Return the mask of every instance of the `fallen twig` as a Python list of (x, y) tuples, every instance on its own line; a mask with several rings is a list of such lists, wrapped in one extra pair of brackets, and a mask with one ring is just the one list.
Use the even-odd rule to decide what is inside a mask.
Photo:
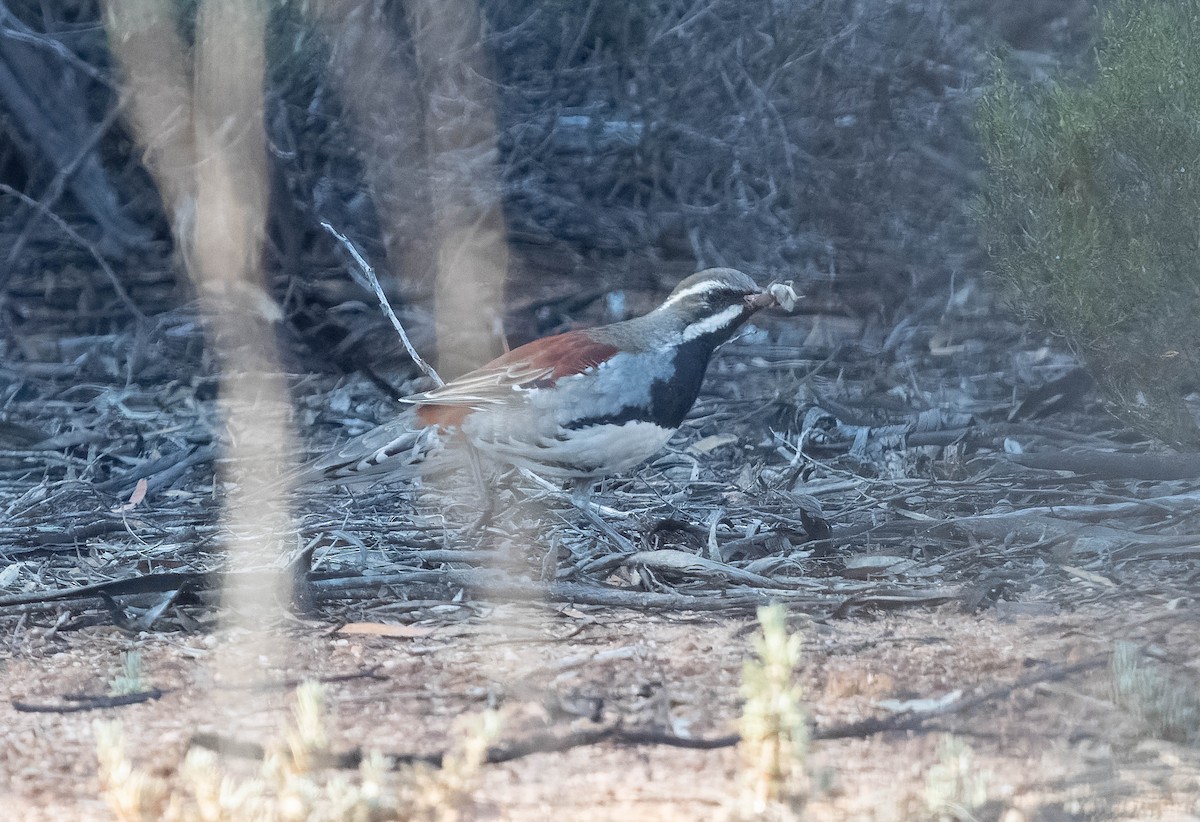
[(37, 603), (59, 602), (104, 595), (112, 596), (169, 592), (178, 590), (184, 587), (203, 588), (215, 587), (217, 575), (198, 572), (166, 572), (136, 576), (76, 587), (38, 591), (33, 593), (0, 597), (0, 608)]
[[(682, 737), (653, 728), (627, 728), (619, 722), (599, 727), (583, 729), (564, 734), (542, 733), (489, 748), (485, 761), (490, 764), (504, 763), (535, 754), (557, 752), (606, 742), (637, 746), (652, 745), (701, 750), (711, 750), (736, 746), (740, 740), (739, 734), (696, 738)], [(932, 719), (958, 713), (1006, 697), (1018, 690), (1063, 679), (1070, 675), (1106, 665), (1107, 659), (1093, 659), (1082, 662), (1035, 672), (1006, 685), (920, 713), (913, 712), (814, 729), (810, 737), (815, 740), (862, 738), (890, 732), (918, 729)], [(247, 759), (262, 759), (266, 750), (259, 744), (206, 733), (194, 735), (190, 744)], [(446, 753), (439, 752), (430, 754), (406, 753), (383, 753), (393, 769), (420, 762), (440, 768)], [(364, 749), (355, 748), (341, 753), (328, 752), (321, 763), (328, 767), (357, 768), (363, 760)]]
[(374, 271), (347, 237), (337, 230), (326, 220), (320, 223), (333, 237), (339, 241), (352, 257), (369, 283), (383, 311), (398, 334), (406, 350), (416, 365), (439, 386), (444, 386), (445, 384), (433, 367), (423, 360), (411, 342), (405, 330), (391, 307)]
[(76, 231), (59, 215), (47, 209), (39, 202), (9, 185), (0, 182), (0, 191), (15, 197), (35, 209), (49, 219), (65, 234), (72, 240), (87, 251), (108, 278), (115, 293), (132, 315), (139, 320), (146, 320), (145, 315), (125, 289), (116, 273), (104, 258), (99, 249)]
[(13, 700), (11, 704), (14, 710), (25, 713), (74, 713), (132, 705), (159, 699), (166, 693), (161, 689), (156, 688), (145, 691), (112, 696), (100, 695), (65, 695), (66, 704), (36, 704)]

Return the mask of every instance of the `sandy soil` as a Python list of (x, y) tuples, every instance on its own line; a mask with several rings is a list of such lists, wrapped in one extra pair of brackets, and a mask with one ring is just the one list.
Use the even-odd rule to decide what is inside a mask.
[[(502, 606), (445, 609), (408, 638), (340, 634), (335, 624), (293, 622), (280, 631), (277, 651), (286, 664), (268, 662), (249, 678), (276, 686), (252, 691), (216, 686), (215, 660), (238, 636), (227, 633), (130, 636), (107, 626), (55, 632), (24, 628), (9, 637), (0, 683), (0, 776), (7, 819), (109, 819), (99, 794), (91, 726), (94, 719), (121, 719), (136, 762), (164, 775), (173, 772), (195, 731), (214, 731), (248, 740), (267, 741), (279, 726), (292, 679), (378, 672), (327, 684), (335, 747), (428, 753), (444, 749), (456, 718), (498, 704), (505, 714), (505, 739), (594, 726), (594, 717), (662, 728), (694, 738), (735, 731), (741, 671), (754, 627), (750, 617), (641, 614), (600, 609)], [(1031, 683), (964, 710), (951, 709), (919, 729), (813, 743), (808, 765), (814, 789), (806, 814), (813, 819), (912, 819), (920, 816), (941, 740), (951, 732), (971, 747), (974, 772), (986, 780), (990, 802), (976, 817), (1016, 820), (1191, 818), (1200, 813), (1200, 755), (1193, 749), (1150, 738), (1134, 719), (1111, 703), (1107, 656), (1117, 640), (1133, 640), (1186, 667), (1195, 660), (1195, 614), (1188, 608), (1146, 597), (1120, 607), (1098, 604), (1066, 614), (1048, 603), (1003, 604), (983, 615), (965, 615), (951, 606), (816, 624), (798, 614), (792, 623), (806, 641), (799, 677), (807, 690), (812, 718), (820, 729), (889, 713), (882, 700), (938, 699), (959, 691), (958, 703), (1024, 679)], [(482, 819), (705, 819), (718, 817), (736, 789), (737, 751), (729, 748), (707, 751), (602, 743), (486, 767), (474, 814)], [(160, 700), (120, 708), (67, 714), (19, 712), (12, 701), (58, 704), (66, 693), (105, 693), (130, 649), (141, 651), (146, 682), (165, 691)], [(1097, 664), (1062, 679), (1037, 675), (1090, 660)]]

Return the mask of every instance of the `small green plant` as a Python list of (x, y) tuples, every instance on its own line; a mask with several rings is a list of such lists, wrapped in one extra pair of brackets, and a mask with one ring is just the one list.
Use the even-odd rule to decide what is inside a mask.
[(110, 692), (116, 696), (122, 696), (144, 692), (150, 688), (143, 671), (141, 652), (133, 650), (121, 653), (121, 670), (109, 683)]
[(328, 768), (331, 758), (323, 688), (314, 682), (298, 687), (291, 720), (283, 730), (283, 741), (269, 747), (257, 775), (240, 775), (227, 770), (216, 753), (198, 748), (191, 749), (173, 779), (155, 776), (133, 765), (127, 757), (124, 733), (118, 723), (96, 722), (94, 727), (102, 791), (111, 811), (120, 822), (222, 822), (307, 820), (313, 822), (416, 820), (447, 822), (472, 817), (473, 798), (488, 748), (500, 731), (500, 719), (494, 711), (460, 723), (456, 746), (447, 754), (440, 769), (418, 764), (394, 774), (384, 756), (374, 752), (363, 759), (356, 777)]
[(987, 775), (978, 770), (971, 747), (961, 739), (948, 734), (941, 738), (938, 749), (938, 762), (930, 768), (926, 778), (925, 797), (926, 818), (938, 822), (964, 822), (975, 819), (975, 815), (988, 801), (989, 781)]
[(1117, 644), (1112, 655), (1111, 668), (1114, 701), (1117, 705), (1133, 714), (1154, 737), (1190, 745), (1200, 742), (1200, 699), (1197, 695), (1194, 683), (1181, 681), (1173, 676), (1162, 666), (1146, 658), (1140, 649), (1133, 643), (1123, 642)]
[(1028, 87), (998, 65), (991, 88), (982, 100), (978, 122), (987, 168), (979, 210), (984, 239), (997, 271), (1014, 287), (1018, 305), (1028, 316), (1059, 332), (1084, 360), (1120, 416), (1142, 431), (1174, 444), (1199, 445), (1200, 432), (1181, 398), (1200, 387), (1200, 265), (1200, 0), (1119, 0), (1103, 15), (1095, 65), (1089, 76)]
[(803, 690), (794, 680), (794, 670), (800, 659), (801, 636), (787, 632), (786, 609), (778, 603), (758, 609), (761, 632), (754, 640), (755, 657), (744, 663), (742, 691), (745, 701), (740, 722), (741, 790), (732, 818), (755, 819), (797, 819), (808, 792), (808, 780), (805, 765), (809, 739), (808, 718), (802, 702)]

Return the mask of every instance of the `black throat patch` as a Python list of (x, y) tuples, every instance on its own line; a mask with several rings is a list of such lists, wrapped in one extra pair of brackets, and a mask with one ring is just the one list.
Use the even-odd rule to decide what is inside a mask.
[(632, 421), (649, 422), (666, 429), (678, 428), (697, 399), (713, 349), (728, 337), (729, 330), (701, 336), (675, 347), (673, 366), (670, 378), (656, 380), (650, 385), (650, 405), (626, 406), (616, 413), (580, 419), (570, 424), (569, 429), (576, 430), (598, 425), (621, 425)]

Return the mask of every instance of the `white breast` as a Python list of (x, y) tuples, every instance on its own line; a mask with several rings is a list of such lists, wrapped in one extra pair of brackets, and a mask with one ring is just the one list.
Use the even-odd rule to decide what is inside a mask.
[(502, 438), (472, 441), (482, 452), (502, 461), (524, 467), (547, 476), (564, 477), (591, 477), (620, 472), (636, 465), (661, 449), (674, 432), (649, 422), (632, 421), (619, 425), (597, 425), (581, 429), (560, 431), (558, 437), (542, 438), (535, 442)]
[(624, 353), (586, 373), (560, 379), (554, 389), (513, 389), (521, 398), (510, 405), (479, 409), (464, 421), (463, 432), (477, 449), (501, 461), (519, 465), (549, 476), (586, 477), (618, 472), (636, 465), (660, 450), (675, 430), (637, 419), (619, 424), (590, 425), (579, 429), (572, 426), (582, 420), (616, 414), (628, 407), (648, 404), (651, 384), (663, 367), (662, 358)]

